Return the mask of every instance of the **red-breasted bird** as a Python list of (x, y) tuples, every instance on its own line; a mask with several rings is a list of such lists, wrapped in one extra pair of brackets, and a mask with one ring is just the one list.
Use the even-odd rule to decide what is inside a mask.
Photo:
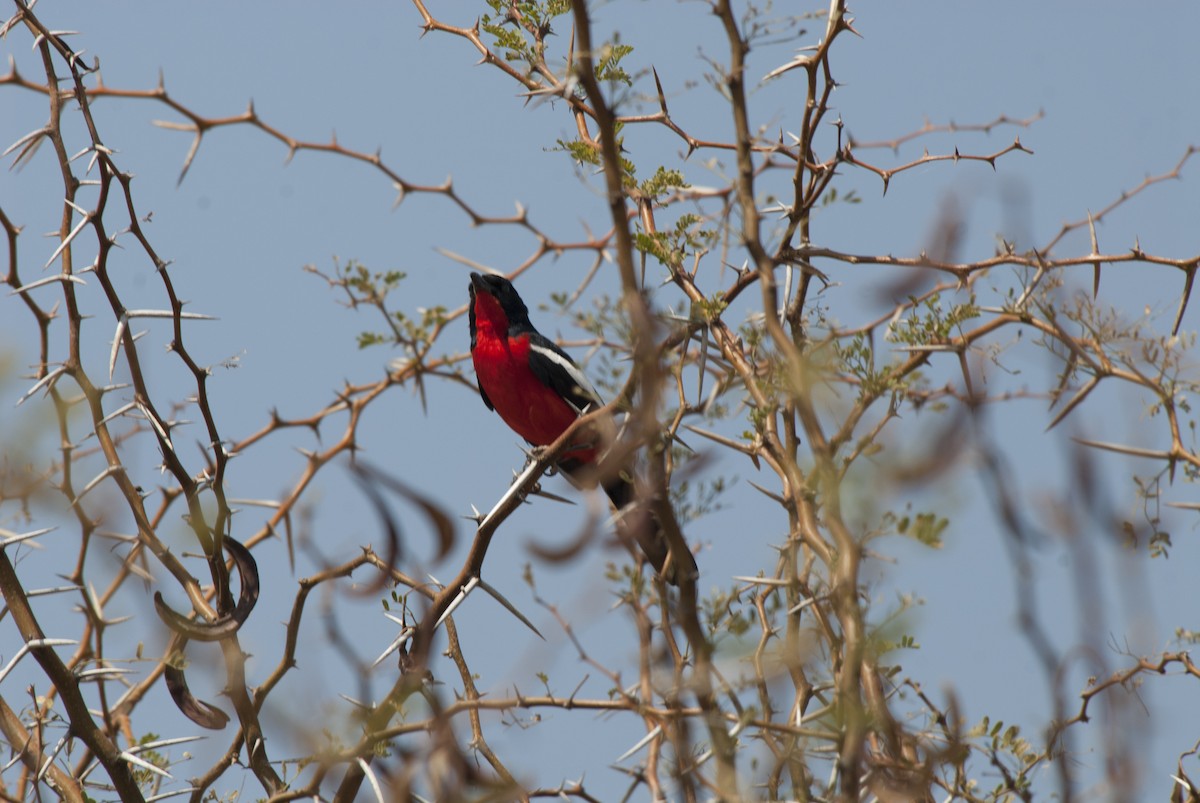
[[(495, 411), (511, 429), (535, 447), (553, 443), (580, 415), (604, 406), (600, 398), (580, 368), (561, 348), (538, 332), (529, 319), (528, 309), (510, 281), (501, 276), (471, 273), (469, 289), (470, 293), (469, 317), (472, 355), (480, 394), (487, 408)], [(667, 542), (658, 527), (647, 521), (645, 526), (625, 526), (657, 572), (675, 586), (682, 575), (676, 563), (682, 563), (684, 571), (694, 577), (697, 569), (690, 551), (670, 562)], [(556, 464), (575, 484), (594, 487), (596, 482), (591, 470), (604, 449), (605, 443), (587, 443), (563, 452)], [(603, 488), (618, 512), (636, 499), (632, 483), (619, 473), (603, 480)], [(611, 439), (612, 433), (596, 432), (582, 436), (594, 440)]]

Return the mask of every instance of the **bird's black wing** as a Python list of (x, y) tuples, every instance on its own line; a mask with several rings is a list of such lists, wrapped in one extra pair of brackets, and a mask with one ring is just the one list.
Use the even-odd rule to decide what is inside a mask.
[(577, 410), (580, 414), (604, 405), (599, 395), (578, 366), (562, 349), (539, 333), (534, 332), (529, 335), (530, 347), (529, 361), (531, 370), (538, 379), (557, 393)]

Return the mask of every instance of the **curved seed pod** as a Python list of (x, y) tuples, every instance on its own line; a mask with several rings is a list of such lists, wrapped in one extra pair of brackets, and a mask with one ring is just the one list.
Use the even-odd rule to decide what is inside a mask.
[(156, 611), (165, 624), (176, 633), (189, 639), (205, 642), (213, 642), (235, 634), (250, 615), (259, 597), (260, 584), (256, 561), (248, 549), (238, 541), (228, 536), (223, 539), (224, 546), (234, 560), (240, 579), (239, 599), (232, 613), (212, 622), (202, 622), (191, 619), (175, 611), (167, 605), (160, 592), (155, 592), (154, 601)]
[[(455, 526), (450, 517), (428, 497), (416, 491), (394, 478), (362, 461), (356, 461), (350, 467), (361, 487), (382, 523), (387, 537), (387, 548), (383, 557), (387, 566), (394, 567), (398, 565), (403, 546), (400, 525), (390, 509), (380, 489), (387, 489), (419, 508), (429, 522), (437, 541), (436, 561), (442, 559), (451, 551), (455, 538)], [(353, 593), (364, 596), (372, 596), (389, 584), (387, 573), (381, 573), (376, 582)]]
[(178, 709), (193, 722), (206, 729), (215, 730), (225, 729), (230, 717), (219, 709), (195, 697), (189, 690), (183, 670), (168, 663), (164, 669), (164, 679), (168, 690)]

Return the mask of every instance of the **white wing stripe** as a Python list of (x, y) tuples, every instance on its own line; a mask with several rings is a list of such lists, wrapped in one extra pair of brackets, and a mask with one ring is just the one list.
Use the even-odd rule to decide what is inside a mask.
[(553, 350), (537, 345), (530, 345), (531, 351), (552, 362), (567, 372), (573, 381), (585, 394), (589, 395), (594, 399), (597, 406), (601, 406), (600, 396), (580, 369), (572, 362)]

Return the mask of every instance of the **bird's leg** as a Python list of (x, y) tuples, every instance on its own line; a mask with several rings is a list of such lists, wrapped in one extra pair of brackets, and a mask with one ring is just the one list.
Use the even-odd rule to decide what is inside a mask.
[[(525, 465), (527, 468), (530, 464), (540, 461), (548, 448), (547, 446), (530, 445), (528, 449), (522, 449), (526, 456), (526, 461)], [(551, 464), (545, 470), (544, 474), (548, 476), (553, 476), (557, 471), (557, 465)]]
[[(574, 452), (593, 450), (599, 445), (590, 441), (581, 441), (569, 444), (562, 450), (561, 455), (569, 455)], [(523, 449), (527, 458), (527, 463), (540, 460), (549, 447), (532, 445), (527, 449)], [(553, 463), (545, 469), (545, 475), (552, 476), (557, 473), (559, 469), (557, 463)]]
[[(514, 483), (534, 464), (541, 460), (548, 447), (532, 445), (527, 450), (523, 449), (526, 455), (526, 461), (522, 472), (514, 474)], [(523, 502), (528, 495), (536, 495), (567, 504), (576, 504), (570, 500), (543, 490), (538, 480), (524, 496)], [(558, 472), (557, 464), (550, 464), (543, 472), (544, 476), (552, 476)]]

